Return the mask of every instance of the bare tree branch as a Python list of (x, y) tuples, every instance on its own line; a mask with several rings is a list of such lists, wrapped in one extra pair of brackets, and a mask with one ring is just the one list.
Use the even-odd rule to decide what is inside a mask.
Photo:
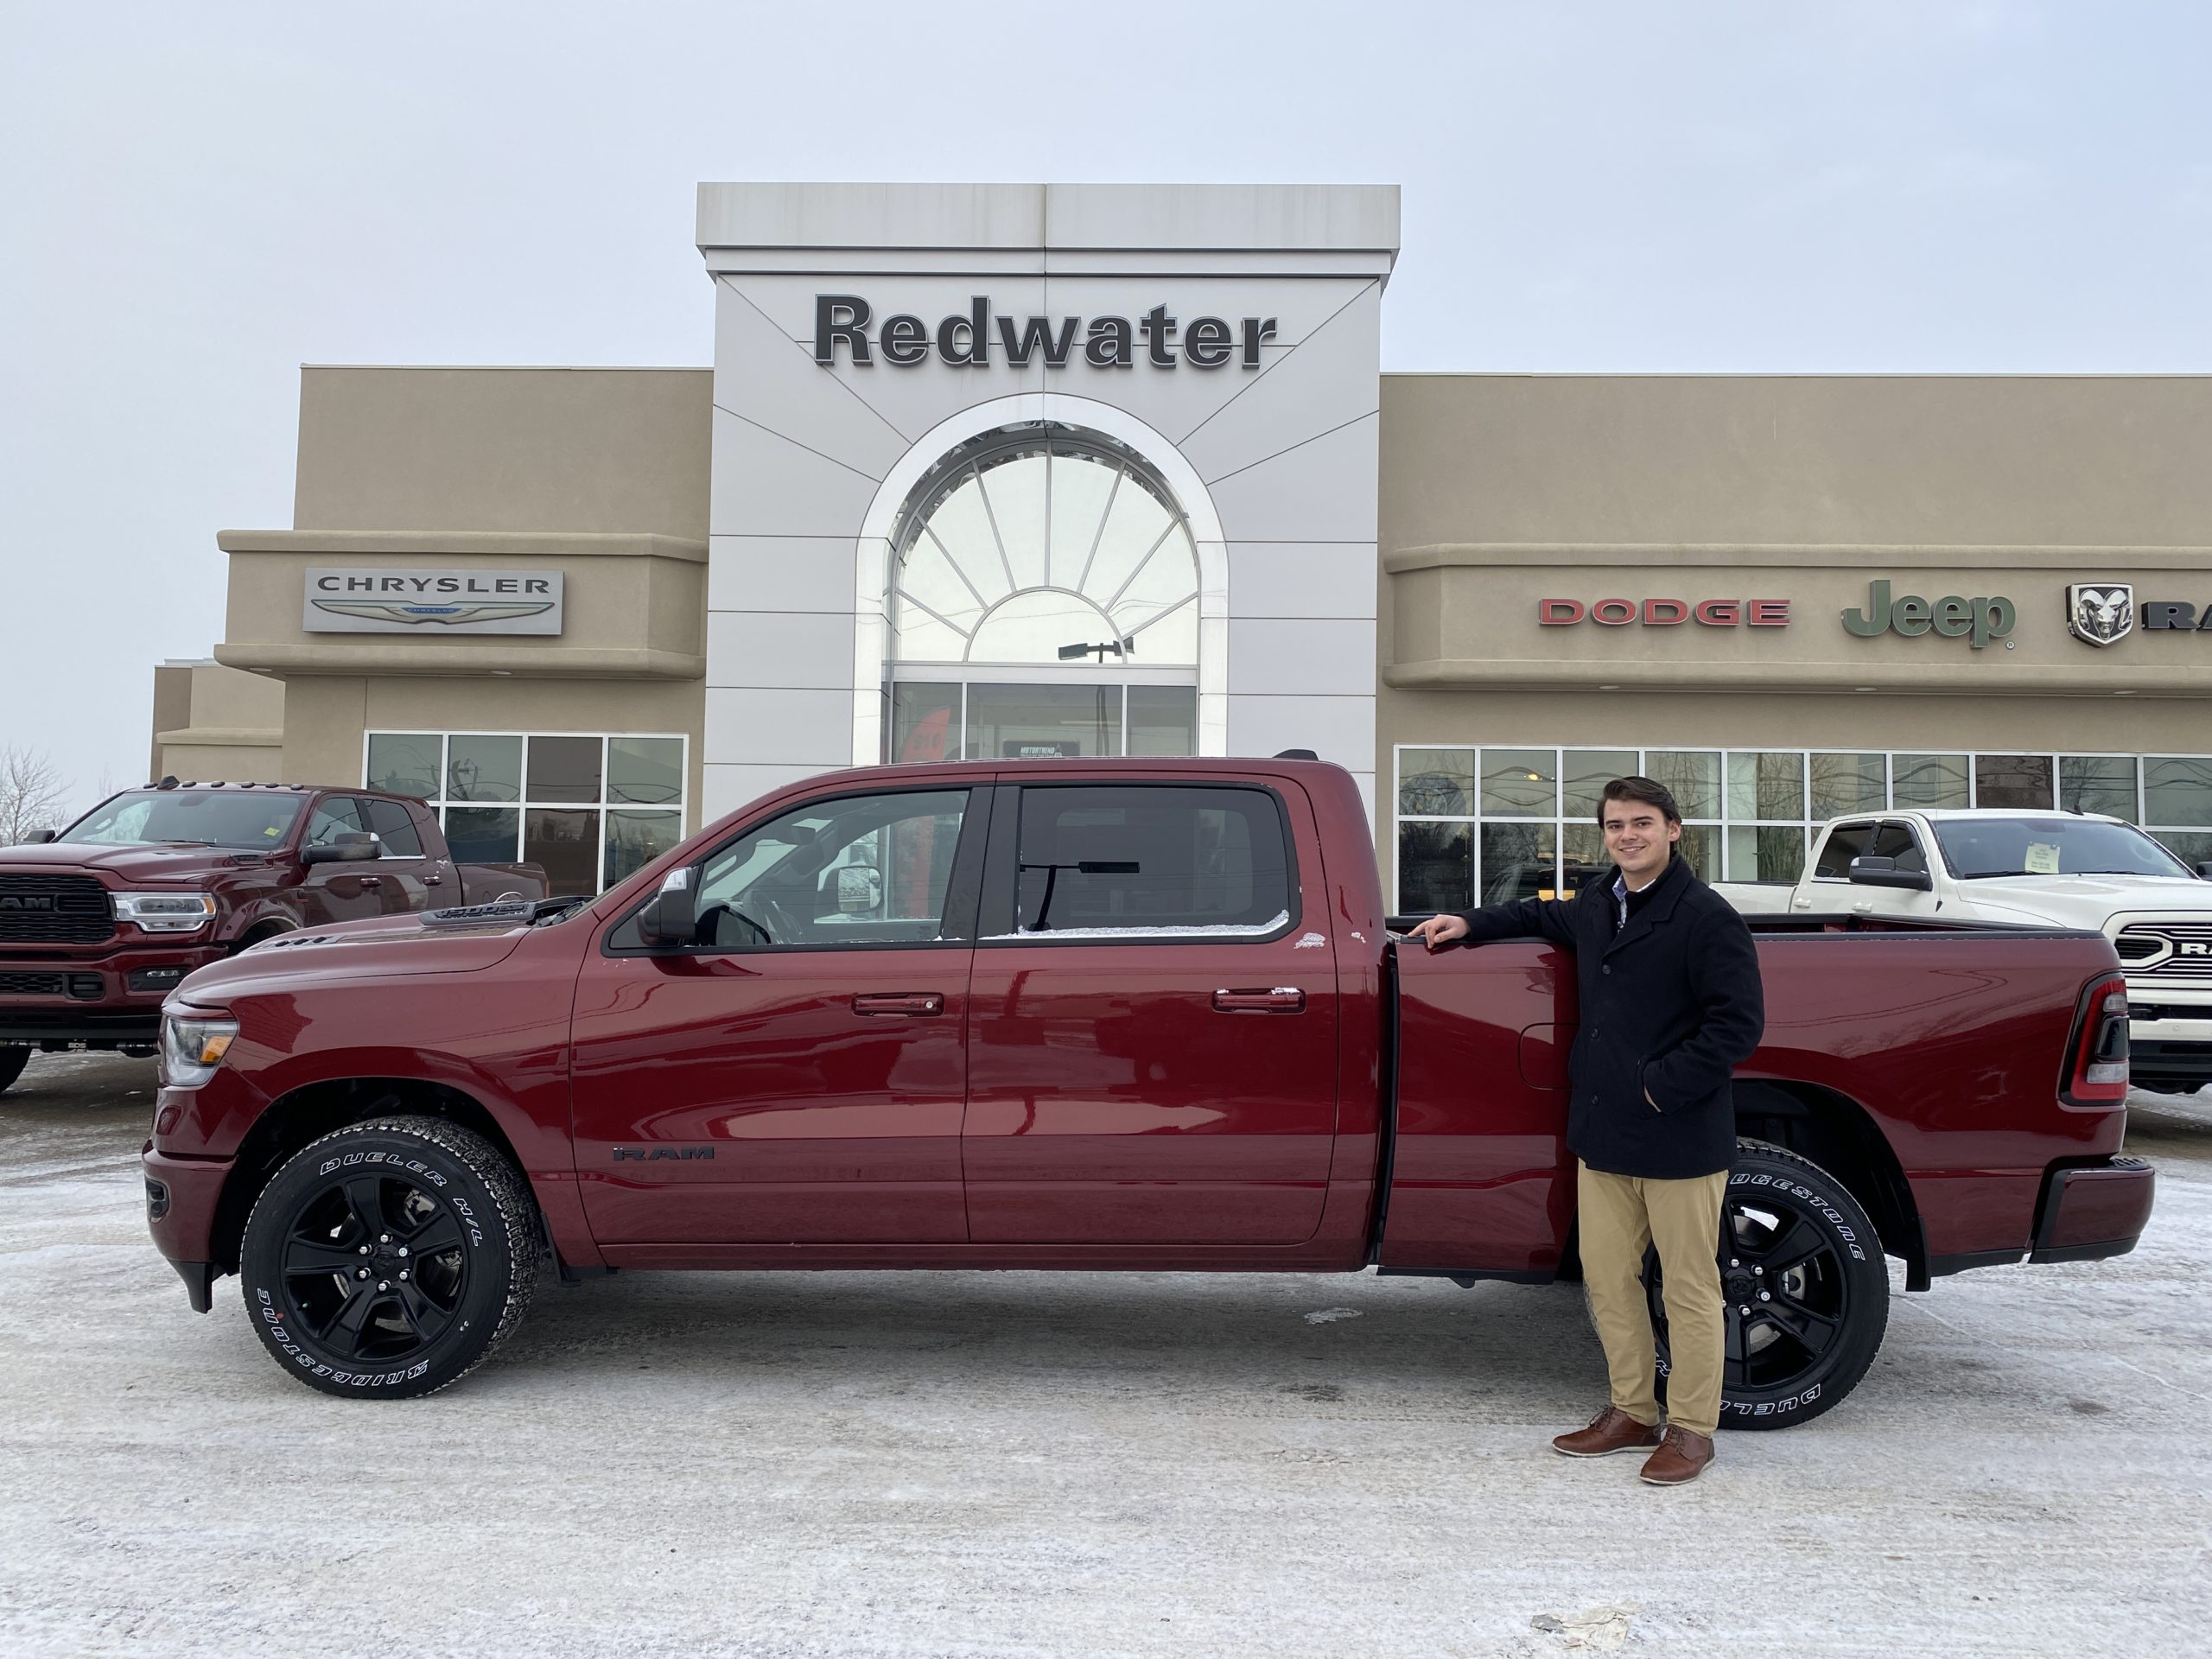
[(0, 846), (22, 843), (34, 830), (60, 827), (67, 785), (60, 770), (45, 752), (19, 745), (0, 746)]

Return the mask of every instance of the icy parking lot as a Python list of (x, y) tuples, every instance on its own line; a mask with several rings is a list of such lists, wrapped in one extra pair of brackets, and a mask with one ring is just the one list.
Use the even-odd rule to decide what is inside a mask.
[(149, 1061), (41, 1056), (0, 1103), (0, 1644), (9, 1655), (701, 1655), (1489, 1656), (1599, 1650), (1667, 1654), (2190, 1654), (2212, 1648), (2212, 1102), (2137, 1097), (2129, 1147), (2160, 1166), (2159, 1206), (2139, 1252), (2110, 1262), (1981, 1271), (1898, 1301), (1870, 1379), (1834, 1414), (1790, 1432), (1726, 1434), (1713, 1472), (1676, 1492), (1643, 1487), (1632, 1458), (1573, 1464), (1544, 1444), (1602, 1404), (1603, 1370), (1574, 1290), (1352, 1277), (988, 1274), (628, 1274), (540, 1298), (501, 1356), (453, 1390), (419, 1402), (340, 1402), (293, 1384), (264, 1355), (227, 1279), (203, 1319), (146, 1238), (136, 1160), (154, 1087)]

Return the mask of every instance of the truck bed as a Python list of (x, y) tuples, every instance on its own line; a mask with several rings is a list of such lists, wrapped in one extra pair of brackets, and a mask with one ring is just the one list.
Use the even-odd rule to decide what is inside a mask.
[[(2110, 943), (2097, 933), (1857, 916), (1751, 917), (1768, 992), (1765, 1040), (1737, 1076), (1748, 1132), (1787, 1146), (1810, 1136), (1828, 1160), (1870, 1162), (1884, 1248), (1905, 1261), (1914, 1286), (1962, 1267), (2020, 1259), (2032, 1246), (2038, 1197), (2055, 1162), (2107, 1157), (2120, 1151), (2125, 1112), (2075, 1110), (2059, 1100), (2063, 1068), (2085, 988), (2118, 967)], [(1394, 943), (1395, 1099), (1379, 1262), (1384, 1269), (1543, 1281), (1561, 1272), (1573, 1207), (1574, 1160), (1564, 1144), (1567, 1058), (1577, 1019), (1575, 979), (1568, 954), (1543, 941), (1498, 941), (1430, 952), (1401, 940)]]

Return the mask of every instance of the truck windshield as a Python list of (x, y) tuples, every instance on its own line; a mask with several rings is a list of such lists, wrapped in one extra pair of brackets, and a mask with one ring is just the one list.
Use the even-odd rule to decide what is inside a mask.
[(271, 851), (283, 844), (300, 814), (303, 798), (292, 794), (143, 790), (128, 791), (104, 804), (60, 835), (60, 842), (113, 845), (179, 843)]
[(2081, 875), (2109, 874), (2193, 879), (2193, 873), (2156, 841), (2131, 825), (2086, 818), (2055, 816), (2016, 818), (1937, 820), (1933, 828), (1946, 861), (1956, 879), (1968, 880), (2028, 875)]

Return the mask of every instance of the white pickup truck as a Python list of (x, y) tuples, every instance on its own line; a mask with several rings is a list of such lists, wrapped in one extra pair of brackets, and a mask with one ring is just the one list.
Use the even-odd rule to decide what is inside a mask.
[(1915, 917), (2056, 926), (2101, 931), (2112, 939), (2126, 976), (2131, 1011), (2132, 1077), (2137, 1086), (2167, 1092), (2190, 1092), (2212, 1080), (2212, 867), (2190, 868), (2145, 832), (2120, 820), (2099, 815), (1982, 809), (1896, 810), (1840, 817), (1821, 829), (1804, 874), (1796, 882), (1720, 882), (1714, 887), (1743, 912)]

